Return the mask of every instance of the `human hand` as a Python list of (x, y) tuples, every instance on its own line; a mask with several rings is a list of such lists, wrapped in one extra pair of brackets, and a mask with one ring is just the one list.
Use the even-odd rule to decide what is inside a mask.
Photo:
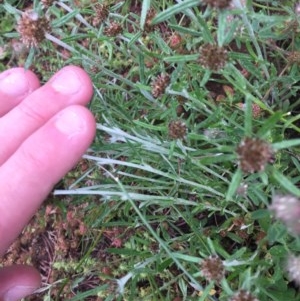
[[(8, 247), (19, 234), (54, 186), (77, 162), (91, 143), (95, 134), (95, 121), (93, 115), (83, 106), (90, 101), (93, 92), (91, 80), (83, 70), (74, 66), (67, 66), (57, 73), (41, 88), (37, 77), (30, 71), (25, 71), (21, 68), (14, 68), (0, 73), (0, 231), (0, 256), (4, 254)], [(39, 274), (33, 267), (17, 265), (0, 269), (0, 301), (15, 301), (30, 294), (40, 286), (41, 279)]]

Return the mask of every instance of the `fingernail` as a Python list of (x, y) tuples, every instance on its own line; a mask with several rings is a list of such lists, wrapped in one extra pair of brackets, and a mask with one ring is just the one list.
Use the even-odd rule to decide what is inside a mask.
[(23, 298), (33, 293), (36, 289), (35, 287), (19, 286), (15, 286), (7, 291), (4, 296), (3, 299), (3, 301), (18, 301)]
[(21, 96), (25, 94), (27, 94), (31, 91), (29, 83), (24, 75), (25, 75), (25, 70), (23, 74), (19, 72), (16, 72), (12, 70), (7, 70), (9, 71), (3, 72), (0, 76), (0, 90), (7, 95), (10, 95), (15, 97), (17, 96)]
[(68, 95), (77, 93), (81, 87), (82, 83), (81, 79), (80, 78), (77, 73), (69, 69), (65, 69), (60, 72), (56, 75), (54, 77), (50, 82), (51, 85), (57, 92)]
[(86, 127), (86, 125), (84, 119), (79, 115), (77, 113), (70, 109), (66, 109), (59, 114), (55, 123), (56, 128), (62, 133), (66, 135), (70, 138), (84, 131)]

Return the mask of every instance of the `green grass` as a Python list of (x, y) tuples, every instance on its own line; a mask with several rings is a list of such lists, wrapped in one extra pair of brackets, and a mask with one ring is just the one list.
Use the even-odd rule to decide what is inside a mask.
[[(63, 271), (55, 283), (49, 283), (43, 293), (43, 300), (64, 300), (63, 291), (66, 287), (72, 291), (67, 300), (229, 300), (236, 291), (243, 289), (251, 292), (261, 301), (297, 301), (300, 296), (294, 283), (290, 281), (284, 267), (288, 253), (300, 253), (300, 243), (298, 237), (291, 235), (282, 223), (273, 219), (268, 207), (274, 193), (292, 194), (300, 197), (299, 178), (300, 165), (299, 158), (299, 61), (288, 61), (289, 53), (300, 50), (299, 19), (294, 10), (295, 1), (247, 1), (247, 8), (230, 10), (210, 9), (195, 0), (177, 1), (125, 1), (107, 1), (110, 16), (96, 28), (92, 26), (94, 11), (90, 1), (79, 1), (77, 6), (71, 1), (59, 2), (46, 10), (51, 20), (52, 31), (38, 49), (16, 53), (12, 40), (20, 37), (15, 30), (16, 21), (26, 6), (23, 1), (5, 1), (0, 6), (0, 44), (5, 53), (0, 58), (0, 70), (23, 64), (38, 72), (42, 81), (46, 81), (60, 67), (71, 64), (82, 66), (92, 76), (95, 92), (90, 108), (97, 118), (97, 135), (93, 144), (84, 157), (89, 167), (85, 170), (73, 170), (64, 181), (64, 189), (55, 189), (56, 203), (63, 211), (67, 208), (66, 197), (77, 205), (84, 204), (84, 222), (88, 230), (82, 240), (79, 256), (54, 263), (54, 268)], [(269, 142), (276, 151), (274, 164), (268, 164), (264, 171), (246, 175), (238, 167), (236, 148), (245, 136), (261, 138)], [(229, 58), (225, 68), (214, 73), (198, 63), (199, 47), (212, 42), (227, 49)], [(217, 254), (224, 262), (227, 274), (220, 283), (206, 281), (201, 272), (200, 263), (209, 256)], [(185, 139), (171, 140), (168, 131), (169, 122), (180, 118), (188, 127)], [(170, 82), (164, 93), (156, 99), (151, 94), (151, 81), (161, 74), (169, 74)], [(105, 36), (105, 29), (112, 20), (122, 23), (123, 32), (116, 37)], [(146, 33), (140, 29), (146, 26), (147, 12), (150, 7), (156, 11), (152, 30)], [(182, 43), (177, 49), (170, 48), (169, 39), (172, 32), (181, 35)], [(94, 284), (80, 289), (80, 285), (90, 276), (98, 278)], [(260, 117), (253, 116), (252, 104), (260, 106)], [(32, 1), (36, 10), (44, 14), (40, 1)], [(233, 93), (225, 93), (223, 86), (230, 86)], [(235, 15), (233, 21), (228, 22), (228, 15)], [(184, 113), (177, 114), (179, 105)], [(222, 101), (216, 101), (218, 95), (222, 95)], [(239, 103), (244, 103), (244, 109), (240, 108)], [(245, 186), (247, 191), (238, 193)]]

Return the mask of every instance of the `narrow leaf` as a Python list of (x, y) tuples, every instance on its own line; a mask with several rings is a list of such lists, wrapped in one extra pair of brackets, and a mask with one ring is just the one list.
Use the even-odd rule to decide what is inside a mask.
[(282, 114), (281, 112), (277, 112), (272, 115), (271, 116), (271, 117), (266, 120), (262, 127), (257, 133), (257, 134), (260, 138), (264, 138), (265, 135), (267, 135), (269, 131), (273, 130), (275, 125), (282, 116)]
[(165, 21), (176, 14), (181, 13), (185, 10), (192, 7), (199, 5), (199, 0), (188, 0), (183, 2), (182, 2), (175, 5), (159, 13), (152, 21), (152, 25), (154, 25), (162, 22)]
[(300, 139), (292, 139), (290, 140), (285, 140), (280, 142), (274, 143), (273, 142), (272, 146), (274, 150), (278, 150), (292, 147), (300, 145)]
[(149, 10), (151, 2), (151, 0), (144, 0), (142, 4), (141, 16), (140, 21), (140, 25), (141, 29), (144, 29), (144, 25), (146, 20), (148, 10)]
[(282, 187), (283, 188), (289, 192), (295, 195), (296, 196), (300, 197), (300, 189), (295, 186), (289, 179), (280, 172), (274, 168), (273, 169), (273, 176), (274, 178)]
[(236, 191), (240, 184), (242, 179), (242, 171), (239, 169), (237, 169), (237, 170), (233, 176), (230, 184), (226, 195), (226, 199), (227, 201), (231, 200)]

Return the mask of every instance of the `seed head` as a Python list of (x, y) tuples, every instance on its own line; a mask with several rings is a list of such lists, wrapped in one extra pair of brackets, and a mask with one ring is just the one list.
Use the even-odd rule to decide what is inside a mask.
[(114, 37), (121, 33), (122, 33), (123, 29), (121, 24), (117, 22), (113, 21), (114, 22), (111, 22), (109, 26), (104, 30), (105, 35), (109, 36), (110, 37)]
[(97, 3), (94, 8), (96, 16), (94, 17), (92, 22), (93, 26), (97, 26), (103, 22), (108, 16), (109, 15), (109, 11), (107, 5), (103, 4), (102, 4)]
[(239, 162), (239, 166), (244, 173), (250, 173), (262, 171), (265, 169), (267, 163), (273, 162), (274, 153), (270, 145), (266, 141), (255, 138), (246, 137), (240, 144), (237, 149), (237, 151)]
[(203, 2), (207, 5), (212, 6), (210, 7), (222, 9), (227, 8), (230, 6), (231, 0), (202, 0), (202, 2)]
[(288, 63), (291, 64), (295, 63), (299, 65), (300, 63), (300, 52), (298, 51), (293, 51), (289, 53), (287, 59)]
[(37, 13), (33, 11), (27, 11), (22, 14), (22, 16), (19, 21), (17, 26), (17, 30), (21, 36), (21, 40), (26, 46), (30, 47), (32, 46), (37, 47), (39, 43), (41, 43), (45, 38), (45, 34), (50, 31), (51, 27), (50, 26), (49, 20), (45, 17), (39, 17)]
[[(260, 106), (255, 103), (252, 103), (252, 115), (254, 119), (255, 119), (259, 118), (262, 114), (262, 110), (261, 110)], [(245, 110), (246, 106), (244, 103), (239, 103), (237, 104), (240, 109)]]
[(56, 0), (41, 0), (41, 1), (45, 8), (47, 8), (51, 6), (54, 2)]
[(290, 280), (295, 282), (299, 287), (300, 285), (300, 258), (299, 256), (289, 255), (286, 264), (286, 268)]
[(152, 91), (151, 92), (153, 96), (153, 97), (157, 98), (163, 94), (170, 81), (170, 79), (169, 75), (165, 74), (161, 74), (154, 79), (151, 84)]
[(170, 138), (175, 139), (183, 139), (185, 136), (187, 132), (187, 127), (185, 123), (183, 121), (179, 120), (174, 120), (170, 122), (168, 126), (168, 130)]
[(151, 24), (151, 23), (153, 19), (156, 15), (156, 11), (152, 8), (150, 8), (147, 13), (146, 16), (146, 18), (144, 26), (144, 32), (147, 33), (148, 33), (154, 30), (156, 26)]
[(225, 274), (225, 270), (224, 267), (223, 262), (219, 257), (215, 256), (210, 256), (202, 261), (201, 266), (201, 271), (203, 276), (209, 281), (215, 281), (220, 282), (223, 278)]
[(182, 37), (177, 33), (173, 33), (175, 34), (172, 34), (169, 40), (169, 45), (171, 49), (178, 49), (182, 44)]
[(230, 300), (231, 301), (260, 301), (255, 297), (251, 294), (251, 293), (244, 290), (241, 290), (235, 294)]
[[(274, 216), (285, 224), (290, 231), (298, 235), (300, 234), (300, 201), (297, 197), (290, 195), (274, 195), (272, 199), (272, 204), (269, 208), (274, 214)], [(300, 277), (299, 279), (299, 284), (300, 282)]]
[(213, 71), (217, 71), (221, 69), (225, 66), (226, 63), (228, 58), (227, 51), (222, 47), (218, 47), (217, 45), (207, 44), (206, 44), (201, 47), (200, 48), (200, 55), (198, 61), (202, 66), (209, 69)]

